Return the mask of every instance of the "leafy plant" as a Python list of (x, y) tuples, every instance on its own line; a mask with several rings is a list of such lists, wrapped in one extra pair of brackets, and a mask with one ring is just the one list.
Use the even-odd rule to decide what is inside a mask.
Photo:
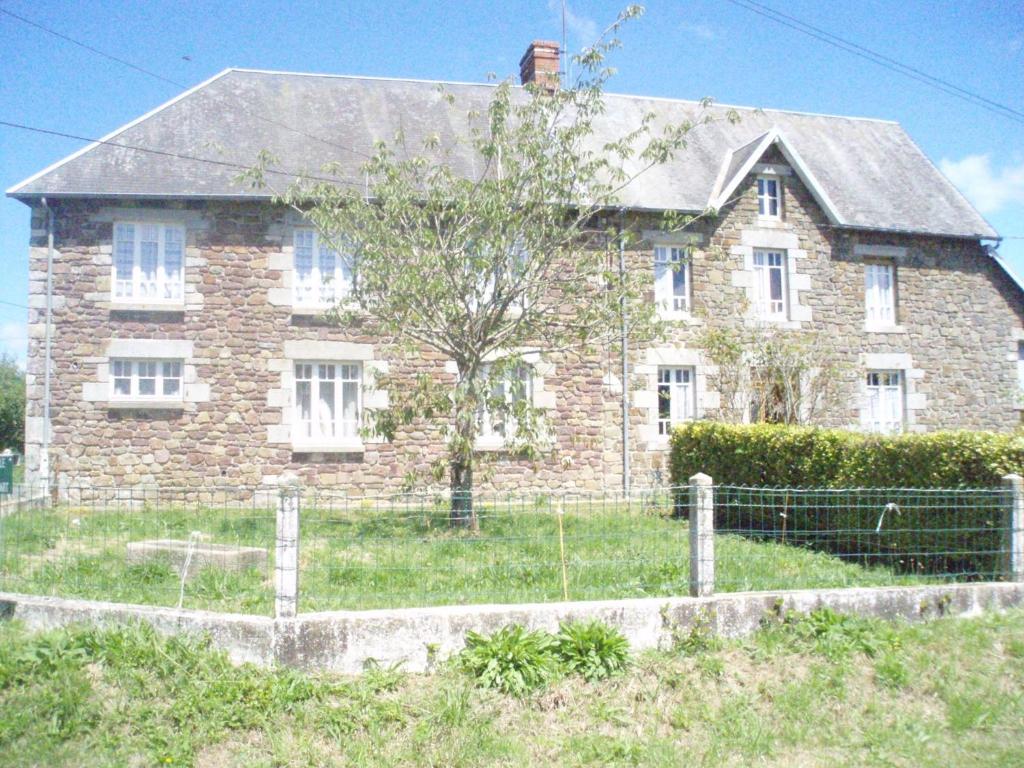
[(516, 623), (502, 628), (488, 637), (471, 631), (467, 633), (466, 646), (459, 656), (460, 665), (483, 687), (493, 688), (511, 695), (521, 697), (547, 684), (559, 673), (559, 665), (554, 652), (556, 640), (549, 632), (531, 631)]
[(555, 647), (557, 655), (568, 671), (578, 674), (588, 681), (600, 680), (622, 672), (630, 662), (629, 643), (619, 630), (599, 621), (586, 622), (570, 622), (560, 624)]
[(829, 608), (820, 608), (808, 614), (784, 613), (781, 618), (781, 627), (796, 644), (833, 660), (847, 657), (855, 653), (860, 653), (874, 658), (884, 652), (898, 651), (900, 645), (898, 637), (891, 626), (881, 621), (839, 613)]

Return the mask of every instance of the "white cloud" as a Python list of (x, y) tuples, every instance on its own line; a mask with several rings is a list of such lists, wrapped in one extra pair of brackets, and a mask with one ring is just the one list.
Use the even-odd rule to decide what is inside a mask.
[(25, 368), (27, 346), (27, 328), (24, 323), (14, 322), (2, 322), (0, 326), (0, 351), (15, 358), (20, 367)]
[[(599, 34), (599, 27), (595, 20), (587, 16), (574, 12), (571, 6), (566, 2), (565, 7), (565, 22), (568, 35), (575, 41), (577, 47), (592, 45), (596, 41)], [(558, 28), (561, 29), (562, 17), (562, 0), (548, 0), (549, 10), (556, 15), (558, 22)], [(570, 49), (574, 46), (570, 44)]]
[(691, 35), (703, 40), (712, 40), (717, 38), (717, 34), (713, 28), (705, 24), (697, 23), (684, 22), (680, 24), (680, 28)]
[(975, 206), (983, 214), (993, 213), (1007, 206), (1024, 205), (1024, 162), (1014, 165), (1006, 165), (994, 173), (989, 153), (981, 155), (969, 155), (958, 161), (954, 161), (943, 158), (940, 162), (941, 169)]

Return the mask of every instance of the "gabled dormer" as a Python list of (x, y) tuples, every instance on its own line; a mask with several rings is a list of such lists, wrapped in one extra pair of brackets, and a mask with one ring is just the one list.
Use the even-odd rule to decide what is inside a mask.
[[(748, 175), (757, 173), (758, 218), (765, 223), (784, 219), (783, 187), (780, 176), (791, 169), (807, 188), (832, 224), (841, 225), (845, 223), (822, 185), (810, 170), (795, 147), (777, 126), (756, 136), (746, 143), (726, 152), (706, 207), (718, 210), (731, 202), (734, 195)], [(775, 152), (782, 156), (787, 168), (771, 161)]]

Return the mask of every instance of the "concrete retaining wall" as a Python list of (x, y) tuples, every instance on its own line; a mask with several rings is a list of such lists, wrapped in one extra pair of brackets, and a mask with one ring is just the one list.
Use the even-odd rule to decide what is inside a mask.
[(560, 621), (571, 619), (599, 619), (620, 628), (635, 651), (668, 646), (674, 632), (684, 632), (699, 622), (722, 637), (739, 637), (757, 630), (763, 619), (783, 609), (807, 612), (824, 606), (845, 613), (913, 621), (945, 615), (968, 616), (1024, 605), (1024, 583), (980, 583), (957, 585), (729, 593), (697, 598), (684, 597), (512, 605), (486, 605), (300, 614), (296, 619), (276, 620), (265, 617), (0, 593), (0, 618), (20, 620), (31, 629), (47, 629), (77, 623), (111, 625), (134, 620), (147, 622), (162, 633), (208, 634), (214, 646), (228, 652), (233, 660), (264, 665), (278, 663), (314, 670), (360, 673), (371, 660), (386, 664), (401, 663), (407, 671), (423, 672), (462, 648), (466, 631), (489, 633), (508, 623), (520, 623), (530, 628), (555, 630)]

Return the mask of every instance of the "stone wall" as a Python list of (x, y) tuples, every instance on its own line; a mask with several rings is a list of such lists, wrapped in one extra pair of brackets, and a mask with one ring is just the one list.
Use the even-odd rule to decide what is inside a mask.
[[(51, 475), (62, 482), (102, 485), (266, 484), (292, 472), (306, 482), (364, 493), (397, 490), (411, 473), (425, 475), (443, 448), (437, 431), (413, 423), (391, 442), (367, 441), (361, 452), (294, 453), (286, 438), (290, 398), (287, 350), (317, 344), (358, 345), (367, 362), (403, 376), (423, 371), (450, 377), (443, 360), (429, 353), (407, 356), (373, 331), (372, 322), (341, 328), (309, 314), (293, 313), (287, 301), (292, 228), (299, 222), (284, 210), (253, 203), (210, 202), (138, 203), (95, 201), (57, 201), (56, 255), (54, 265)], [(657, 407), (654, 386), (658, 363), (696, 366), (699, 417), (718, 406), (699, 338), (711, 323), (738, 326), (755, 322), (744, 313), (750, 290), (749, 254), (754, 247), (784, 247), (789, 254), (791, 313), (783, 328), (791, 332), (821, 331), (838, 344), (856, 389), (867, 366), (893, 360), (907, 369), (907, 427), (917, 430), (958, 427), (1009, 430), (1019, 423), (1016, 343), (1024, 336), (1022, 293), (977, 242), (900, 234), (873, 233), (833, 228), (796, 175), (783, 175), (783, 221), (758, 223), (755, 177), (748, 178), (717, 218), (696, 221), (684, 239), (693, 240), (691, 317), (672, 322), (667, 341), (632, 352), (631, 409), (633, 483), (643, 487), (664, 477), (664, 444), (652, 432)], [(502, 489), (619, 489), (622, 481), (620, 362), (606, 349), (585, 358), (563, 355), (544, 361), (543, 392), (556, 450), (538, 463), (498, 454), (486, 485)], [(182, 311), (121, 310), (110, 304), (112, 224), (121, 218), (182, 222), (187, 229), (185, 306)], [(185, 402), (174, 410), (112, 408), (104, 399), (111, 345), (149, 340), (187, 349)], [(34, 212), (31, 254), (27, 450), (28, 479), (38, 479), (42, 427), (42, 377), (46, 263), (45, 218), (39, 208)], [(863, 261), (873, 253), (896, 260), (899, 327), (884, 333), (865, 331)], [(656, 222), (647, 217), (630, 223), (649, 240), (626, 256), (631, 269), (649, 270)], [(830, 415), (831, 424), (856, 425), (859, 402), (853, 398), (848, 409)]]

